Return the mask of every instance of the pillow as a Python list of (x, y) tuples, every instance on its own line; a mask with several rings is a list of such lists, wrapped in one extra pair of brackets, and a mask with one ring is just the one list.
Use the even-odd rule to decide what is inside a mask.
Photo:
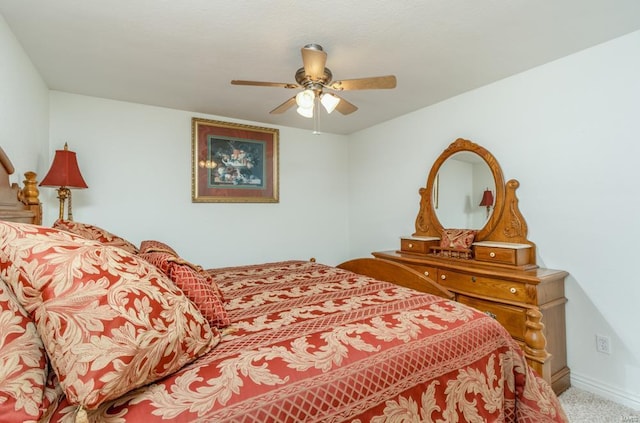
[(99, 227), (92, 225), (73, 221), (57, 219), (53, 224), (53, 228), (63, 230), (74, 234), (86, 239), (98, 241), (103, 244), (118, 247), (134, 254), (139, 251), (135, 245), (123, 238), (113, 234)]
[(180, 258), (165, 252), (150, 252), (139, 255), (153, 265), (170, 277), (177, 287), (181, 289), (185, 294), (198, 308), (203, 315), (213, 327), (223, 328), (229, 325), (230, 321), (224, 306), (224, 298), (211, 276), (198, 267)]
[(202, 266), (197, 265), (187, 261), (179, 257), (176, 257), (175, 262), (182, 265), (186, 266), (192, 269), (207, 281), (207, 285), (211, 287), (215, 291), (217, 296), (222, 299), (223, 303), (226, 301), (222, 292), (216, 283), (211, 274), (204, 270)]
[(4, 282), (0, 278), (0, 416), (2, 421), (23, 422), (38, 422), (46, 406), (44, 393), (47, 380), (47, 364), (44, 348), (41, 340), (37, 333), (35, 325), (26, 312), (19, 304)]
[(177, 252), (172, 248), (166, 244), (160, 241), (152, 240), (146, 240), (142, 241), (138, 250), (138, 253), (161, 252), (165, 252), (177, 257), (179, 256)]
[(445, 229), (442, 234), (440, 246), (441, 248), (462, 249), (469, 249), (474, 240), (476, 232), (475, 230), (459, 229)]
[(79, 413), (85, 409), (94, 409), (104, 402), (170, 374), (207, 352), (220, 340), (220, 334), (209, 326), (200, 312), (168, 278), (147, 262), (123, 249), (83, 239), (63, 231), (27, 224), (0, 222), (0, 275), (14, 293), (18, 301), (32, 317), (59, 382), (70, 403), (81, 406)]

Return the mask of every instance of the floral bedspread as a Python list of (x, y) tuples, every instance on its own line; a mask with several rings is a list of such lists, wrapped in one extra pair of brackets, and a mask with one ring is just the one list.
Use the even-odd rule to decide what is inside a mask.
[[(225, 329), (222, 341), (208, 354), (161, 381), (136, 390), (89, 413), (89, 421), (110, 422), (355, 422), (565, 422), (566, 417), (550, 387), (526, 366), (523, 354), (505, 330), (493, 319), (461, 304), (312, 262), (290, 261), (284, 262), (209, 270), (225, 295), (231, 325)], [(75, 409), (62, 399), (50, 421), (73, 421)]]

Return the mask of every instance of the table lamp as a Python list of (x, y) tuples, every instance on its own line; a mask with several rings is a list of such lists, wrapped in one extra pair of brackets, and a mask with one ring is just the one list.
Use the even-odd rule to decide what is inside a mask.
[(66, 142), (63, 150), (56, 150), (52, 165), (47, 174), (39, 185), (41, 186), (58, 187), (59, 211), (59, 219), (64, 219), (64, 204), (68, 197), (68, 220), (73, 221), (72, 213), (71, 188), (89, 188), (83, 178), (79, 169), (76, 157), (76, 153), (68, 150), (68, 146)]

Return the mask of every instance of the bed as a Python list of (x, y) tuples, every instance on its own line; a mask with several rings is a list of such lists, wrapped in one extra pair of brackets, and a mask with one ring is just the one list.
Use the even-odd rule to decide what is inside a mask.
[[(567, 419), (551, 387), (527, 366), (524, 355), (506, 331), (491, 317), (451, 300), (451, 293), (412, 269), (374, 258), (353, 259), (334, 268), (311, 260), (294, 260), (205, 270), (187, 261), (163, 241), (150, 240), (137, 246), (98, 227), (74, 222), (56, 222), (55, 228), (41, 226), (33, 207), (33, 193), (27, 196), (0, 174), (5, 201), (0, 205), (0, 405), (0, 421), (85, 422), (344, 422), (392, 422), (415, 421), (452, 422), (563, 422)], [(8, 175), (13, 168), (3, 159), (3, 172)]]

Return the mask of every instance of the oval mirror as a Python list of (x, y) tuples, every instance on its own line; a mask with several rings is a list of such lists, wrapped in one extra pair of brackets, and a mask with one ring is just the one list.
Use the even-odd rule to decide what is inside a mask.
[(479, 230), (485, 225), (494, 209), (495, 182), (491, 170), (486, 162), (476, 152), (462, 151), (452, 155), (443, 162), (437, 174), (433, 189), (433, 200), (436, 216), (444, 228), (458, 228)]
[[(420, 190), (421, 199), (420, 210), (416, 219), (416, 231), (414, 235), (439, 237), (443, 229), (477, 229), (476, 241), (483, 240), (495, 227), (501, 216), (505, 199), (505, 184), (501, 169), (496, 159), (488, 150), (468, 140), (456, 139), (435, 161), (428, 176), (426, 188)], [(485, 191), (490, 191), (492, 195), (492, 205), (488, 211), (486, 205), (482, 206)]]

